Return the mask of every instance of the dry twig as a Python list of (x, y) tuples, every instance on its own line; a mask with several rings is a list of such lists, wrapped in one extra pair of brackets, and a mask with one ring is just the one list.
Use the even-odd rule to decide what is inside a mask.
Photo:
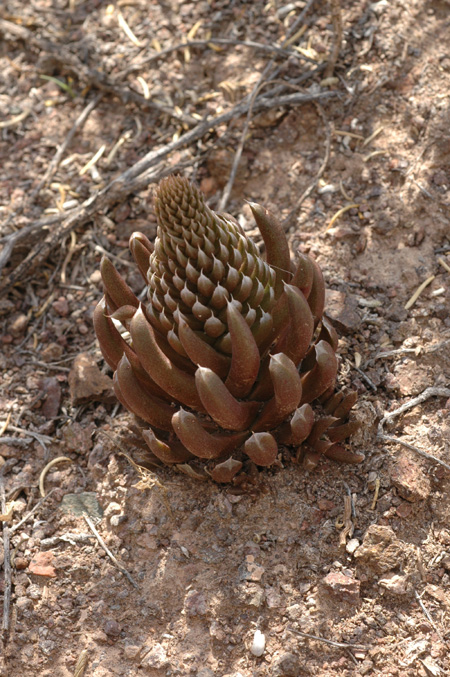
[(93, 523), (89, 516), (83, 514), (83, 517), (99, 543), (106, 553), (111, 560), (135, 588), (139, 588), (137, 584), (125, 568), (120, 564), (116, 558), (108, 548)]
[(96, 107), (104, 95), (100, 93), (83, 109), (82, 113), (78, 116), (63, 142), (58, 148), (43, 177), (31, 194), (31, 201), (38, 195), (42, 188), (46, 186), (56, 171), (67, 149), (70, 145), (75, 135), (83, 126), (91, 113)]
[[(12, 587), (12, 577), (10, 553), (10, 530), (6, 522), (3, 522), (3, 538), (4, 560), (3, 564), (4, 578), (3, 612), (2, 629), (3, 640), (5, 638), (9, 630), (10, 621), (9, 620), (11, 599)], [(6, 513), (6, 501), (4, 481), (4, 473), (0, 471), (0, 505), (2, 513)]]
[(332, 48), (325, 71), (324, 77), (328, 78), (332, 76), (338, 59), (342, 42), (343, 34), (342, 16), (341, 9), (341, 4), (340, 0), (329, 0), (331, 7), (331, 16), (334, 34)]
[(40, 499), (36, 504), (19, 522), (15, 524), (10, 527), (10, 532), (13, 533), (23, 525), (40, 507), (48, 498), (55, 491), (53, 487), (49, 492), (49, 493)]
[(439, 397), (450, 397), (450, 389), (442, 387), (429, 387), (419, 395), (408, 402), (402, 405), (392, 412), (386, 412), (379, 424), (377, 436), (380, 440), (399, 444), (418, 454), (427, 459), (444, 467), (450, 471), (450, 465), (425, 451), (398, 438), (385, 434), (383, 427), (385, 423), (390, 423), (392, 419), (398, 416), (419, 404), (434, 396)]
[(351, 648), (361, 650), (366, 650), (370, 649), (370, 646), (350, 643), (338, 642), (333, 640), (329, 640), (321, 637), (300, 631), (290, 627), (286, 628), (291, 632), (305, 638), (312, 639), (317, 641), (322, 642), (334, 647), (347, 649)]
[[(170, 167), (163, 161), (174, 151), (187, 147), (200, 139), (213, 129), (247, 112), (249, 107), (248, 101), (237, 105), (225, 113), (200, 123), (177, 139), (154, 151), (150, 151), (140, 160), (101, 190), (94, 194), (78, 207), (51, 220), (45, 219), (28, 227), (28, 232), (53, 225), (46, 239), (42, 238), (21, 263), (1, 281), (0, 292), (27, 278), (34, 269), (45, 261), (51, 251), (75, 228), (83, 225), (98, 211), (105, 210), (117, 202), (124, 199), (131, 193), (141, 189), (188, 164), (192, 164), (192, 160)], [(336, 92), (323, 92), (316, 94), (303, 94), (295, 93), (272, 98), (258, 97), (254, 105), (255, 111), (319, 100), (336, 96)], [(12, 252), (10, 247), (7, 256), (0, 255), (0, 270), (7, 262)], [(10, 236), (16, 243), (24, 238), (15, 233)]]

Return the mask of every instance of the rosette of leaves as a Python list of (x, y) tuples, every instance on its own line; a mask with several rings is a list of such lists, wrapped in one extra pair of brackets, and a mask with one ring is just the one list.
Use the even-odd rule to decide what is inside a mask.
[(155, 205), (158, 227), (154, 246), (143, 233), (134, 233), (130, 240), (130, 249), (147, 287), (147, 300), (142, 304), (107, 258), (102, 259), (101, 270), (105, 293), (94, 313), (95, 330), (105, 359), (114, 372), (114, 387), (118, 400), (138, 418), (144, 439), (154, 457), (195, 477), (211, 477), (218, 482), (239, 482), (251, 468), (279, 464), (282, 450), (310, 470), (323, 457), (356, 464), (364, 457), (343, 447), (341, 442), (357, 429), (358, 423), (348, 419), (357, 393), (335, 391), (337, 334), (324, 314), (325, 287), (320, 268), (312, 258), (300, 253), (293, 265), (284, 231), (273, 216), (259, 204), (249, 203), (265, 244), (265, 257), (232, 216), (212, 212), (195, 186), (184, 178), (170, 177), (162, 181), (156, 190)]

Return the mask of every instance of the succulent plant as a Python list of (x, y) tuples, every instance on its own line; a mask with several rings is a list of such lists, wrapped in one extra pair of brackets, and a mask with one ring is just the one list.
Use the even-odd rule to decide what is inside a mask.
[(153, 458), (201, 479), (210, 476), (217, 482), (241, 482), (249, 468), (279, 464), (281, 450), (310, 470), (323, 457), (356, 464), (364, 458), (340, 445), (360, 425), (347, 417), (356, 400), (356, 392), (335, 391), (337, 334), (324, 313), (325, 286), (320, 268), (313, 259), (299, 252), (293, 265), (284, 231), (272, 214), (258, 204), (248, 203), (264, 240), (265, 258), (231, 215), (212, 212), (195, 186), (182, 177), (170, 177), (159, 183), (154, 200), (158, 226), (155, 246), (140, 232), (132, 233), (129, 247), (147, 287), (147, 302), (141, 303), (106, 256), (100, 263), (105, 294), (94, 312), (94, 324), (104, 358), (114, 371), (114, 388), (118, 400), (136, 416)]

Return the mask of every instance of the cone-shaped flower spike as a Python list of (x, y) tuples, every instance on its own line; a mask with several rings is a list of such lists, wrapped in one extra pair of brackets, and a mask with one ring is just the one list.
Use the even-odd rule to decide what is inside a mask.
[(159, 184), (154, 202), (159, 228), (154, 246), (141, 232), (132, 234), (129, 246), (147, 288), (147, 302), (142, 304), (106, 257), (102, 262), (101, 271), (105, 294), (94, 312), (94, 325), (105, 360), (114, 371), (114, 387), (118, 400), (137, 416), (145, 440), (155, 461), (174, 465), (191, 476), (203, 479), (209, 475), (217, 482), (240, 482), (249, 467), (277, 464), (283, 449), (310, 470), (322, 456), (355, 464), (364, 457), (341, 446), (343, 440), (357, 430), (358, 422), (348, 419), (357, 394), (335, 392), (337, 335), (324, 313), (325, 287), (318, 263), (302, 253), (292, 264), (285, 235), (275, 217), (259, 204), (249, 203), (265, 244), (265, 258), (232, 217), (215, 213), (207, 206), (201, 193), (186, 178), (170, 177)]

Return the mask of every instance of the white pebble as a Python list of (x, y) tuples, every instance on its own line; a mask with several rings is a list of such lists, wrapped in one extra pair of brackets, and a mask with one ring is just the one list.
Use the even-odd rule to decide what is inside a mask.
[(256, 630), (254, 634), (253, 643), (252, 642), (251, 652), (254, 656), (259, 657), (263, 655), (265, 648), (265, 635), (258, 630)]

